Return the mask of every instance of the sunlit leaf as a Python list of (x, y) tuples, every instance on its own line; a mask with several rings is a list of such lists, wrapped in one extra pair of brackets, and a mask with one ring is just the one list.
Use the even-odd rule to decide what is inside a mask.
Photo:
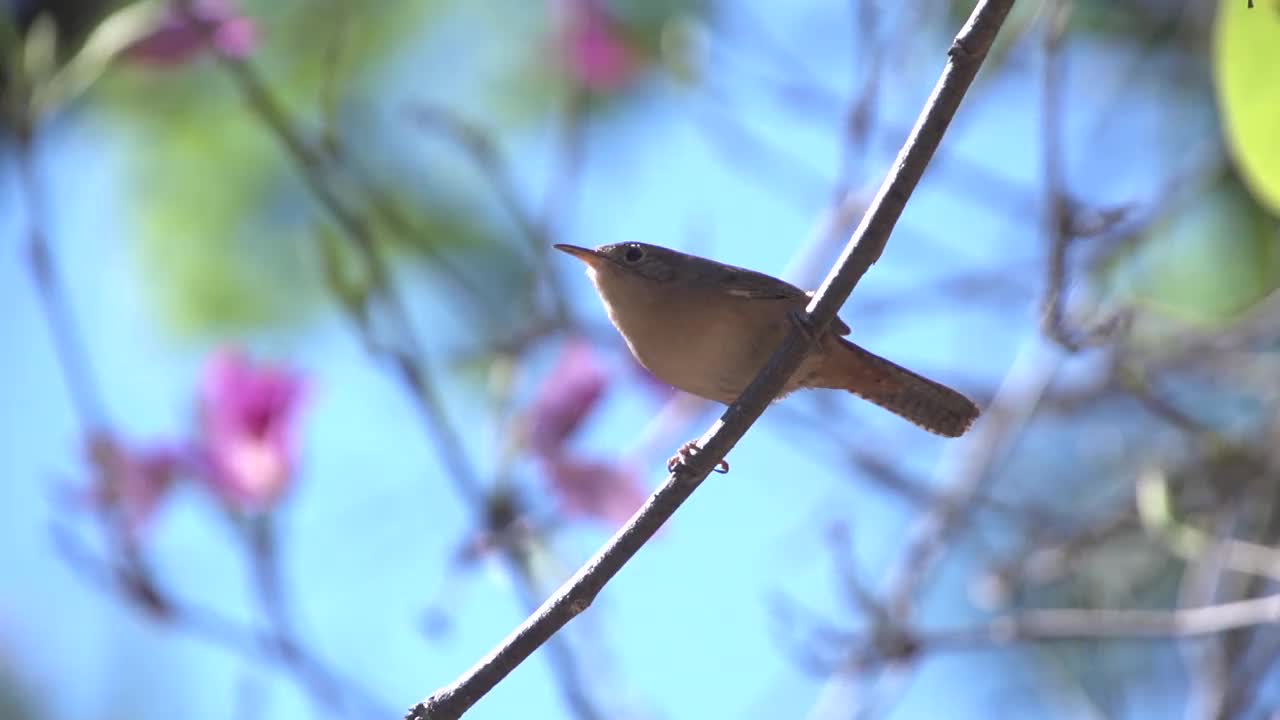
[(1214, 78), (1226, 136), (1232, 156), (1251, 192), (1272, 211), (1280, 211), (1280, 69), (1280, 0), (1264, 0), (1248, 3), (1241, 0), (1222, 0), (1219, 4), (1214, 46)]

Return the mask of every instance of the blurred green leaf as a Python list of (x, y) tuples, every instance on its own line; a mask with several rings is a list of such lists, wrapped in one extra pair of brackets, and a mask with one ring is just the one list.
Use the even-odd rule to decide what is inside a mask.
[(1235, 181), (1228, 179), (1208, 188), (1195, 202), (1182, 203), (1169, 215), (1152, 226), (1134, 251), (1111, 266), (1107, 280), (1114, 295), (1123, 301), (1145, 306), (1156, 314), (1185, 322), (1211, 327), (1233, 321), (1280, 285), (1280, 256), (1275, 223)]
[(41, 85), (55, 74), (57, 67), (57, 27), (53, 18), (47, 14), (39, 14), (33, 21), (25, 35), (21, 59), (23, 70), (33, 85)]
[(33, 103), (37, 115), (54, 112), (78, 98), (85, 91), (104, 73), (120, 51), (147, 32), (163, 14), (164, 6), (157, 0), (145, 0), (126, 4), (106, 17), (90, 33), (85, 41), (56, 73), (52, 73), (37, 86)]
[(297, 272), (300, 265), (309, 269), (307, 242), (314, 210), (284, 167), (270, 160), (280, 157), (272, 142), (241, 114), (225, 111), (208, 117), (213, 133), (190, 124), (175, 129), (149, 153), (140, 153), (136, 194), (142, 230), (138, 245), (148, 288), (170, 326), (183, 334), (200, 334), (211, 331), (241, 330), (284, 324), (300, 319), (308, 303), (316, 298), (313, 273)]
[[(318, 306), (325, 287), (315, 237), (316, 221), (330, 222), (267, 123), (247, 105), (227, 74), (210, 60), (163, 68), (119, 64), (100, 86), (100, 105), (137, 138), (133, 158), (137, 206), (143, 232), (137, 243), (149, 291), (171, 327), (185, 335), (296, 325)], [(321, 137), (320, 128), (344, 118), (328, 117), (378, 90), (373, 74), (399, 43), (421, 28), (425, 11), (440, 3), (388, 3), (377, 12), (358, 12), (348, 3), (326, 0), (316, 2), (244, 3), (262, 30), (263, 48), (249, 61), (276, 101), (286, 109), (296, 132), (313, 144)], [(343, 202), (359, 214), (368, 210), (362, 185), (347, 183), (340, 190)], [(381, 137), (362, 135), (361, 151)]]
[(1214, 78), (1227, 142), (1240, 173), (1256, 198), (1274, 212), (1280, 210), (1280, 69), (1280, 3), (1276, 0), (1256, 0), (1252, 9), (1242, 0), (1222, 0), (1219, 4), (1214, 43)]

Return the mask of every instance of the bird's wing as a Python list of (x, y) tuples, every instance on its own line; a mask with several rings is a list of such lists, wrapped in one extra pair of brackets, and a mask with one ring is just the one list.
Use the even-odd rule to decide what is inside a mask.
[(788, 299), (806, 297), (805, 292), (791, 284), (766, 274), (740, 268), (726, 266), (718, 279), (720, 286), (731, 295), (755, 299)]
[[(728, 267), (720, 279), (720, 284), (729, 295), (760, 300), (782, 300), (803, 298), (808, 299), (813, 296), (813, 292), (806, 292), (789, 283), (769, 275), (741, 268)], [(839, 317), (832, 319), (830, 330), (834, 333), (841, 336), (849, 335), (850, 329)]]

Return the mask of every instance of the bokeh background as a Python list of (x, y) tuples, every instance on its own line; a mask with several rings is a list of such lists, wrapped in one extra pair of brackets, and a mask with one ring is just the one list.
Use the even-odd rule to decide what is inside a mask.
[[(0, 16), (0, 719), (395, 717), (482, 657), (584, 561), (662, 480), (665, 457), (716, 417), (717, 408), (663, 388), (629, 358), (577, 263), (550, 245), (651, 241), (817, 286), (893, 159), (973, 3), (671, 0), (329, 0), (141, 2), (7, 0)], [(850, 396), (803, 392), (773, 406), (731, 454), (732, 473), (713, 476), (581, 616), (470, 711), (473, 718), (1273, 717), (1280, 700), (1276, 601), (1209, 634), (1183, 639), (1185, 612), (1275, 594), (1280, 576), (1280, 300), (1280, 134), (1280, 7), (1273, 0), (1020, 0), (882, 258), (842, 311), (860, 344), (973, 396), (988, 411), (966, 438), (945, 442)], [(1151, 637), (1126, 614), (1147, 610)]]

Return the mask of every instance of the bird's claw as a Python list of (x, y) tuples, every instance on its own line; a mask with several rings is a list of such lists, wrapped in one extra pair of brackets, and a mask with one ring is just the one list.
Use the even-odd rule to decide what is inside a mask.
[[(677, 468), (691, 459), (700, 449), (697, 445), (696, 441), (691, 440), (682, 445), (672, 457), (668, 460), (667, 465), (668, 472), (674, 473)], [(730, 470), (727, 461), (721, 459), (713, 469), (713, 472), (724, 474)]]

